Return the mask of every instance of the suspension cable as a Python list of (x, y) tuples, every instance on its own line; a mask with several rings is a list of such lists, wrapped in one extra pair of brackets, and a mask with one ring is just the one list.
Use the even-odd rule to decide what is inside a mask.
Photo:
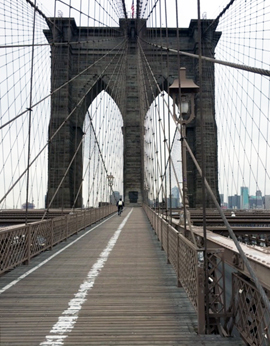
[[(234, 63), (215, 59), (210, 57), (202, 56), (201, 59), (205, 61), (211, 62), (217, 64), (223, 65), (237, 69), (238, 69), (266, 76), (270, 77), (270, 70), (265, 70), (265, 69), (248, 66)], [(141, 40), (149, 45), (153, 46), (160, 49), (175, 53), (179, 52), (177, 50), (166, 47), (148, 42), (140, 38)], [(186, 52), (180, 51), (179, 54), (186, 56), (196, 59), (199, 59), (199, 55)]]

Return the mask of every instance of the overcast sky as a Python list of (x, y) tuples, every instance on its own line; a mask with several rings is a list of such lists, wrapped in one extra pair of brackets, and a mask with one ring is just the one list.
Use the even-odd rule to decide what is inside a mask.
[[(190, 19), (194, 19), (197, 18), (197, 0), (193, 0), (189, 1), (187, 6), (187, 2), (182, 0), (178, 0), (178, 9), (180, 18), (179, 23), (179, 27), (188, 27)], [(205, 17), (209, 19), (214, 19), (222, 10), (227, 4), (230, 0), (200, 0), (201, 13), (201, 17)], [(44, 11), (46, 15), (53, 16), (54, 14), (54, 8), (55, 0), (40, 0), (37, 5)], [(172, 20), (174, 20), (175, 14), (175, 0), (166, 0), (168, 12), (168, 14)], [(68, 7), (62, 3), (57, 2), (57, 13), (60, 9), (62, 12), (64, 17), (67, 17), (69, 13)], [(129, 15), (131, 15), (131, 8), (132, 0), (126, 0), (126, 9)], [(73, 7), (80, 6), (80, 0), (74, 0), (70, 2)], [(91, 0), (90, 3), (90, 7), (93, 6), (94, 2), (95, 1)], [(88, 5), (88, 0), (83, 1), (87, 7)], [(173, 26), (171, 19), (169, 26)], [(65, 0), (68, 5), (70, 1)], [(161, 0), (162, 5), (165, 0)], [(134, 0), (135, 5), (136, 7), (136, 0)]]

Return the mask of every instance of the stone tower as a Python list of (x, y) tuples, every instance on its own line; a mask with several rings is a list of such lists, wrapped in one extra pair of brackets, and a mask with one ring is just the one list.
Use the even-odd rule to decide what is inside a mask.
[[(75, 151), (83, 135), (83, 123), (87, 110), (94, 99), (105, 88), (117, 104), (123, 117), (124, 161), (124, 199), (126, 205), (135, 206), (141, 205), (143, 201), (144, 177), (143, 157), (144, 153), (144, 118), (149, 107), (159, 92), (154, 82), (146, 93), (142, 96), (140, 80), (140, 65), (142, 61), (142, 50), (147, 58), (161, 90), (168, 91), (168, 88), (178, 76), (179, 68), (177, 54), (164, 50), (159, 53), (160, 59), (151, 59), (153, 48), (151, 44), (163, 45), (167, 33), (169, 48), (176, 49), (180, 44), (180, 50), (197, 54), (197, 21), (192, 20), (189, 28), (177, 29), (147, 28), (145, 20), (129, 19), (121, 20), (118, 28), (77, 27), (74, 18), (52, 18), (48, 21), (49, 29), (44, 31), (47, 39), (51, 45), (51, 90), (54, 91), (61, 86), (60, 90), (53, 93), (51, 100), (51, 117), (49, 129), (49, 137), (54, 136), (49, 143), (49, 163), (47, 205), (52, 201), (51, 207), (57, 208), (61, 207), (70, 208), (76, 199), (75, 207), (82, 207), (82, 193), (80, 189), (82, 177), (82, 150)], [(205, 138), (206, 176), (214, 192), (218, 198), (217, 161), (217, 133), (214, 109), (214, 68), (212, 63), (204, 63), (203, 68), (203, 77), (202, 96), (204, 100)], [(200, 207), (202, 203), (202, 181), (188, 156), (188, 190), (191, 207)], [(200, 163), (200, 139), (198, 127), (200, 120), (197, 116), (187, 129), (187, 140)], [(220, 36), (212, 26), (203, 41), (204, 54), (213, 57), (216, 44)], [(198, 60), (183, 56), (180, 65), (186, 67), (187, 77), (198, 83)], [(118, 82), (117, 91), (113, 87), (116, 64), (113, 59), (116, 50), (125, 56), (121, 72), (121, 83)], [(205, 20), (201, 23), (206, 28), (212, 20)], [(65, 174), (74, 154), (76, 158)], [(207, 206), (211, 207), (211, 201), (207, 200)]]

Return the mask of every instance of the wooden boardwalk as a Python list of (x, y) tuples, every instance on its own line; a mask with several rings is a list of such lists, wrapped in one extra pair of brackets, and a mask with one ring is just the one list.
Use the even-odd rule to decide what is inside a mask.
[[(202, 336), (196, 334), (197, 323), (196, 314), (188, 300), (183, 289), (176, 286), (176, 277), (171, 266), (167, 264), (165, 255), (141, 208), (126, 208), (121, 217), (115, 215), (90, 231), (86, 230), (63, 243), (33, 259), (29, 266), (21, 266), (6, 274), (0, 278), (0, 346), (67, 345), (71, 346), (88, 345), (207, 345), (211, 346), (244, 345), (238, 338), (223, 338), (214, 335)], [(18, 279), (23, 273), (25, 277)]]

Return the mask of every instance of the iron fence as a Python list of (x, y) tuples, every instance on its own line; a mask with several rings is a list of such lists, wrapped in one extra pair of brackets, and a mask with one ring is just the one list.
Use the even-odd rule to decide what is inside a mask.
[[(270, 346), (270, 314), (252, 280), (243, 273), (234, 269), (226, 274), (225, 269), (224, 248), (209, 248), (206, 253), (207, 269), (207, 276), (205, 273), (204, 255), (199, 241), (196, 245), (186, 238), (166, 221), (162, 216), (144, 204), (144, 209), (152, 226), (160, 241), (162, 249), (166, 252), (168, 260), (172, 265), (177, 275), (177, 283), (184, 288), (197, 313), (198, 319), (198, 333), (219, 333), (224, 336), (231, 336), (235, 327), (248, 345), (261, 346)], [(264, 287), (267, 296), (270, 297), (270, 291)]]
[[(245, 341), (249, 345), (269, 346), (270, 342), (270, 314), (263, 302), (259, 293), (254, 284), (246, 277), (238, 273), (233, 273), (233, 279), (232, 283), (233, 291), (232, 310), (233, 308), (233, 321)], [(266, 292), (269, 298), (269, 291)]]
[(52, 247), (88, 226), (109, 215), (116, 211), (116, 207), (113, 205), (109, 205), (94, 209), (87, 209), (75, 212), (68, 215), (29, 224), (16, 226), (11, 229), (4, 229), (0, 231), (0, 274), (5, 272), (23, 263), (29, 263), (31, 258), (44, 251), (52, 248)]
[(176, 271), (177, 275), (178, 284), (184, 288), (190, 300), (197, 312), (198, 320), (198, 332), (202, 335), (205, 331), (205, 319), (204, 288), (204, 280), (203, 263), (200, 249), (198, 248), (182, 235), (178, 232), (150, 208), (146, 206), (143, 207), (151, 224), (160, 240), (162, 249), (166, 251), (168, 262), (170, 262)]

